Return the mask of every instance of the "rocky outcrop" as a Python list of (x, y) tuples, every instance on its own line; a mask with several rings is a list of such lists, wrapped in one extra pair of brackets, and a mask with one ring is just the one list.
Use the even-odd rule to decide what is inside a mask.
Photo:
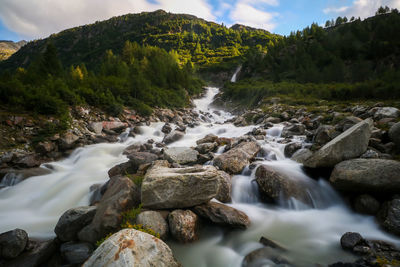
[(310, 204), (311, 201), (302, 182), (294, 179), (283, 174), (274, 169), (272, 166), (262, 165), (257, 168), (256, 173), (256, 180), (260, 193), (265, 200), (270, 201), (277, 202), (294, 198), (306, 204)]
[(382, 194), (399, 192), (400, 188), (400, 162), (392, 160), (376, 159), (355, 159), (351, 160), (345, 161), (336, 165), (331, 175), (330, 180), (331, 184), (337, 189), (341, 191), (368, 193), (368, 192)]
[(101, 266), (104, 267), (135, 266), (154, 266), (179, 267), (180, 265), (175, 259), (170, 248), (161, 240), (153, 236), (143, 232), (132, 229), (123, 229), (110, 237), (105, 241), (96, 249), (91, 257), (84, 263), (83, 267)]
[(169, 214), (168, 217), (169, 226), (171, 235), (177, 240), (182, 243), (186, 243), (194, 241), (198, 239), (199, 219), (196, 214), (189, 210), (175, 210)]
[(105, 193), (98, 205), (97, 210), (92, 222), (81, 230), (78, 234), (79, 239), (90, 243), (94, 243), (101, 238), (111, 232), (119, 228), (122, 220), (122, 213), (127, 210), (136, 206), (140, 203), (140, 192), (136, 185), (132, 181), (132, 180), (126, 177), (119, 177), (111, 180)]
[(226, 205), (210, 201), (206, 204), (199, 205), (193, 208), (194, 212), (200, 216), (207, 219), (212, 222), (219, 225), (243, 229), (247, 228), (250, 224), (250, 220), (248, 216), (243, 212), (235, 209)]
[(15, 258), (21, 254), (25, 249), (27, 245), (28, 241), (28, 235), (24, 230), (20, 229), (15, 229), (11, 231), (10, 231), (0, 234), (0, 258), (9, 259)]
[(342, 161), (358, 157), (364, 153), (367, 149), (370, 136), (371, 136), (371, 129), (372, 121), (371, 119), (367, 119), (355, 125), (335, 138), (325, 145), (304, 162), (305, 166), (313, 168), (326, 167), (333, 167), (338, 163)]
[(207, 202), (218, 194), (222, 177), (220, 172), (214, 166), (204, 166), (181, 168), (169, 168), (164, 165), (162, 161), (157, 161), (155, 165), (148, 170), (144, 178), (141, 189), (143, 206), (147, 208), (157, 209), (180, 208), (190, 207)]
[(236, 174), (240, 173), (245, 167), (245, 166), (249, 164), (251, 159), (252, 159), (256, 156), (260, 149), (260, 147), (254, 140), (249, 142), (243, 142), (226, 152), (214, 158), (214, 165), (225, 171), (229, 173)]
[(93, 219), (95, 215), (96, 211), (96, 207), (92, 206), (83, 206), (81, 207), (73, 208), (66, 211), (60, 218), (54, 230), (54, 231), (59, 239), (64, 242), (77, 240), (78, 238), (77, 233), (84, 227), (90, 223)]
[(168, 237), (168, 230), (169, 230), (167, 222), (164, 218), (159, 212), (155, 211), (143, 211), (137, 216), (136, 220), (136, 224), (138, 224), (142, 225), (146, 228), (149, 228), (153, 230), (157, 233), (160, 234), (160, 238), (164, 240)]
[(165, 148), (163, 154), (164, 152), (164, 158), (170, 162), (170, 163), (187, 164), (195, 163), (196, 162), (198, 158), (199, 152), (190, 148), (184, 147), (174, 147), (170, 148)]

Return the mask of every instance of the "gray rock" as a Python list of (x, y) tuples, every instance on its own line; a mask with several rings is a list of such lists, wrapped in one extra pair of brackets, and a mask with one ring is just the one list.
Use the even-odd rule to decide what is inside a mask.
[(379, 210), (380, 206), (380, 203), (373, 197), (367, 194), (365, 194), (357, 196), (354, 202), (354, 207), (356, 211), (363, 214), (372, 215), (376, 215)]
[(215, 151), (215, 150), (218, 146), (218, 143), (214, 142), (212, 143), (203, 143), (199, 145), (195, 148), (199, 153), (204, 154)]
[(54, 231), (59, 239), (64, 242), (77, 240), (77, 235), (80, 230), (87, 225), (92, 221), (95, 215), (97, 208), (93, 206), (83, 206), (81, 207), (73, 208), (66, 211), (60, 218), (54, 230)]
[(260, 146), (256, 142), (250, 141), (252, 142), (243, 142), (226, 152), (214, 158), (214, 165), (225, 171), (229, 173), (236, 174), (240, 173), (245, 167), (245, 166), (249, 164), (251, 159), (252, 159), (256, 156), (260, 149)]
[(334, 127), (329, 125), (320, 125), (316, 131), (314, 138), (314, 143), (315, 143), (322, 146), (323, 145), (324, 145), (336, 137), (337, 135)]
[(169, 168), (162, 165), (163, 162), (157, 161), (147, 172), (143, 181), (141, 191), (143, 206), (147, 208), (158, 209), (179, 208), (190, 207), (207, 202), (218, 194), (219, 187), (223, 178), (221, 173), (214, 166), (201, 166), (182, 168)]
[(343, 132), (349, 129), (358, 123), (359, 123), (363, 120), (361, 119), (353, 116), (349, 116), (340, 121), (335, 127), (336, 130), (342, 132)]
[(336, 165), (330, 177), (330, 181), (335, 188), (342, 191), (366, 193), (370, 192), (383, 194), (400, 192), (400, 162), (392, 160), (378, 159), (354, 159), (352, 160), (345, 161)]
[(395, 143), (398, 148), (400, 148), (400, 122), (398, 122), (392, 126), (389, 131), (389, 136), (391, 140)]
[(288, 259), (287, 259), (283, 256), (282, 255), (282, 251), (269, 247), (262, 247), (264, 248), (257, 249), (253, 251), (244, 257), (241, 267), (253, 267), (274, 266), (291, 266)]
[(58, 140), (59, 144), (59, 149), (62, 151), (74, 148), (77, 144), (77, 142), (79, 139), (79, 137), (74, 134), (70, 132), (67, 132)]
[(281, 137), (288, 137), (296, 135), (304, 135), (305, 133), (306, 128), (305, 125), (299, 123), (284, 127), (281, 134)]
[(172, 128), (169, 123), (165, 123), (161, 130), (163, 133), (168, 134), (172, 131)]
[(250, 224), (250, 219), (245, 213), (223, 204), (217, 203), (212, 201), (204, 204), (194, 207), (194, 212), (200, 216), (205, 218), (216, 224), (230, 227), (243, 229), (247, 228)]
[(198, 158), (199, 152), (190, 148), (184, 147), (174, 147), (170, 148), (165, 148), (163, 154), (164, 152), (164, 158), (170, 162), (170, 163), (187, 164), (194, 163), (196, 162)]
[(24, 250), (26, 247), (28, 240), (28, 235), (25, 230), (19, 229), (15, 229), (11, 231), (10, 231), (0, 234), (0, 258), (9, 259), (15, 258), (21, 254)]
[(286, 157), (290, 158), (295, 152), (302, 148), (302, 144), (301, 143), (293, 142), (294, 143), (290, 143), (286, 145), (284, 149), (284, 153), (285, 157)]
[(267, 200), (277, 202), (290, 199), (292, 197), (306, 204), (313, 204), (305, 189), (305, 185), (299, 180), (289, 177), (277, 171), (270, 166), (262, 165), (257, 168), (256, 173), (256, 181), (258, 185), (261, 195)]
[(184, 132), (176, 130), (173, 131), (164, 137), (163, 142), (168, 145), (183, 138), (185, 134)]
[(88, 129), (93, 132), (97, 134), (101, 134), (103, 129), (103, 125), (102, 122), (92, 122), (90, 123), (89, 124)]
[(160, 238), (165, 241), (168, 236), (168, 229), (169, 231), (168, 225), (166, 221), (160, 213), (156, 211), (143, 211), (137, 216), (136, 220), (136, 224), (140, 224), (147, 228), (149, 228), (160, 234)]
[(7, 262), (7, 267), (34, 267), (41, 266), (49, 260), (54, 254), (58, 248), (58, 243), (56, 239), (42, 242), (29, 241), (29, 247), (30, 247), (28, 251), (24, 252), (17, 257)]
[(358, 157), (364, 153), (367, 150), (369, 139), (371, 135), (371, 126), (373, 121), (371, 119), (367, 119), (355, 125), (325, 145), (304, 162), (305, 166), (313, 168), (326, 167), (333, 167), (338, 163), (342, 161)]
[(306, 148), (298, 150), (292, 155), (291, 159), (299, 163), (304, 163), (307, 159), (313, 155), (313, 152), (310, 150)]
[(60, 249), (61, 255), (64, 260), (70, 264), (81, 264), (87, 260), (91, 255), (93, 253), (94, 249), (93, 245), (88, 243), (82, 243), (66, 242), (68, 243), (63, 243), (60, 247)]
[(159, 158), (156, 154), (146, 152), (132, 151), (128, 151), (130, 152), (125, 153), (129, 159), (129, 161), (120, 164), (115, 166), (108, 171), (109, 178), (110, 177), (121, 175), (132, 174), (136, 173), (139, 168), (140, 165), (145, 164), (151, 163)]
[(94, 244), (96, 241), (119, 228), (122, 220), (122, 213), (140, 204), (140, 190), (132, 181), (132, 180), (126, 177), (119, 177), (111, 180), (107, 189), (103, 197), (97, 207), (97, 210), (92, 222), (81, 230), (78, 234), (79, 240)]
[(365, 242), (365, 241), (362, 236), (358, 233), (350, 232), (346, 232), (341, 238), (340, 242), (343, 249), (348, 250), (353, 250), (355, 246), (359, 245)]
[(170, 248), (161, 240), (153, 236), (143, 232), (132, 229), (123, 229), (110, 237), (98, 247), (90, 258), (84, 263), (83, 267), (91, 267), (95, 266), (110, 267), (135, 266), (150, 266), (179, 267), (181, 266), (175, 259)]
[(218, 138), (217, 136), (212, 134), (209, 134), (207, 135), (203, 138), (196, 141), (197, 146), (198, 145), (206, 143), (212, 143), (216, 142)]
[(169, 214), (168, 217), (169, 226), (171, 235), (178, 241), (184, 243), (192, 242), (198, 239), (199, 222), (199, 218), (196, 214), (189, 210), (175, 210)]
[(232, 184), (231, 176), (223, 171), (218, 171), (218, 173), (220, 176), (219, 182), (220, 182), (219, 188), (216, 196), (215, 197), (217, 200), (224, 203), (231, 202), (231, 198)]
[(379, 120), (383, 118), (398, 118), (400, 115), (400, 110), (396, 108), (392, 107), (380, 107), (382, 108), (378, 108), (374, 115), (374, 119)]
[(43, 155), (46, 155), (52, 151), (54, 151), (56, 149), (56, 145), (52, 142), (48, 141), (49, 142), (40, 142), (37, 146), (36, 144), (35, 151)]
[(379, 220), (382, 226), (388, 231), (399, 236), (400, 236), (400, 199), (396, 198), (391, 201), (384, 203), (378, 215)]

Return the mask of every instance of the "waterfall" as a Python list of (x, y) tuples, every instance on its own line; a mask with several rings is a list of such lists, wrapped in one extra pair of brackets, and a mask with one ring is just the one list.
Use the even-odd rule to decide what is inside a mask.
[(238, 73), (241, 71), (242, 66), (240, 66), (242, 65), (238, 66), (236, 70), (231, 79), (231, 82), (235, 83), (236, 82)]

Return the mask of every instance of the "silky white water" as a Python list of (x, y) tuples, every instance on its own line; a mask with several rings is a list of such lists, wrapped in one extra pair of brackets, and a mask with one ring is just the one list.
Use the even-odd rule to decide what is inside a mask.
[[(366, 237), (387, 240), (398, 243), (396, 239), (380, 230), (371, 217), (358, 215), (349, 210), (327, 182), (311, 180), (301, 169), (301, 165), (285, 158), (283, 153), (284, 145), (278, 143), (283, 126), (278, 125), (267, 130), (265, 140), (259, 142), (263, 149), (263, 159), (255, 163), (270, 165), (294, 179), (300, 179), (304, 184), (304, 189), (308, 194), (313, 204), (311, 208), (293, 199), (281, 202), (279, 206), (267, 205), (260, 202), (256, 185), (254, 181), (254, 169), (246, 168), (241, 175), (233, 176), (232, 200), (231, 206), (246, 213), (251, 218), (251, 226), (246, 230), (227, 231), (218, 227), (202, 228), (200, 240), (192, 244), (184, 244), (170, 243), (176, 257), (185, 266), (240, 266), (245, 255), (261, 246), (257, 241), (263, 236), (278, 242), (289, 250), (284, 256), (298, 266), (310, 266), (317, 263), (325, 265), (340, 260), (352, 260), (352, 256), (342, 251), (339, 242), (341, 235), (348, 231), (359, 232)], [(163, 123), (153, 123), (148, 126), (141, 126), (141, 134), (133, 138), (127, 138), (123, 143), (92, 145), (77, 149), (68, 159), (48, 164), (53, 169), (51, 174), (29, 178), (15, 185), (0, 190), (0, 232), (18, 228), (25, 229), (31, 237), (42, 238), (54, 237), (54, 228), (60, 216), (69, 208), (89, 204), (90, 186), (103, 183), (108, 179), (107, 171), (112, 167), (127, 160), (122, 153), (127, 146), (137, 142), (142, 143), (151, 138), (157, 142), (162, 141), (163, 137), (161, 130)], [(218, 92), (218, 88), (207, 88), (206, 96), (194, 101), (196, 111), (207, 119), (194, 128), (188, 128), (185, 137), (169, 146), (195, 146), (197, 140), (210, 133), (225, 137), (239, 137), (251, 131), (256, 126), (237, 127), (230, 123), (223, 123), (234, 116), (226, 112), (218, 110), (209, 106)], [(220, 148), (217, 153), (222, 153), (224, 148)]]

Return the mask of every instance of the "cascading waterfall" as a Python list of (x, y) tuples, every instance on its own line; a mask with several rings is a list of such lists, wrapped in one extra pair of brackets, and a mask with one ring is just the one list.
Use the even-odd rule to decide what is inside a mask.
[[(229, 205), (246, 213), (251, 218), (251, 226), (246, 230), (226, 231), (222, 228), (209, 226), (203, 229), (199, 241), (192, 244), (169, 243), (179, 261), (185, 266), (213, 266), (240, 266), (245, 255), (262, 246), (258, 241), (263, 236), (275, 240), (288, 249), (284, 254), (291, 262), (299, 266), (307, 266), (332, 263), (338, 260), (353, 260), (352, 256), (341, 249), (339, 243), (341, 235), (349, 230), (359, 232), (365, 237), (386, 240), (398, 243), (396, 239), (380, 230), (372, 217), (358, 215), (350, 211), (330, 186), (322, 180), (316, 181), (308, 177), (301, 169), (301, 165), (286, 158), (283, 153), (284, 145), (278, 142), (283, 125), (276, 125), (267, 131), (266, 139), (259, 142), (263, 149), (262, 158), (254, 163), (268, 165), (294, 179), (301, 180), (305, 190), (312, 201), (312, 205), (308, 206), (294, 199), (283, 201), (278, 206), (265, 204), (260, 201), (257, 186), (254, 180), (256, 168), (247, 167), (242, 174), (233, 176), (232, 201)], [(163, 139), (161, 129), (164, 123), (153, 123), (148, 126), (140, 126), (141, 134), (133, 138), (123, 133), (120, 143), (91, 145), (78, 149), (67, 159), (46, 165), (52, 168), (52, 173), (46, 175), (29, 178), (13, 186), (0, 189), (0, 233), (17, 227), (27, 230), (31, 237), (42, 238), (54, 237), (53, 229), (59, 218), (67, 209), (82, 205), (88, 205), (91, 185), (104, 183), (108, 178), (107, 171), (112, 167), (127, 160), (122, 153), (126, 147), (136, 142), (141, 143), (153, 138), (157, 143)], [(223, 137), (239, 137), (253, 130), (255, 126), (237, 127), (225, 121), (234, 117), (229, 113), (210, 106), (219, 88), (208, 88), (204, 98), (194, 100), (195, 110), (205, 118), (199, 126), (187, 129), (185, 137), (169, 146), (195, 146), (197, 140), (208, 134), (213, 134)], [(239, 67), (231, 81), (236, 81), (236, 75), (240, 70)], [(224, 148), (220, 148), (217, 153), (222, 153)]]

